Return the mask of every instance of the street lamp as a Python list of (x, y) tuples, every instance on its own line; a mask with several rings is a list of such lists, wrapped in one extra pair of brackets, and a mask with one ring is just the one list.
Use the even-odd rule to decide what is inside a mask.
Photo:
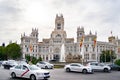
[(111, 49), (110, 52), (110, 61), (113, 65), (113, 54)]
[(105, 56), (105, 64), (106, 62), (106, 52), (104, 56)]

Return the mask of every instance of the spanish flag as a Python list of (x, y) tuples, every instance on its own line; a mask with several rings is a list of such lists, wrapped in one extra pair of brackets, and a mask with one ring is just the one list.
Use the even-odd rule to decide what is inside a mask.
[(33, 48), (32, 44), (30, 44), (30, 50), (32, 53)]
[(82, 47), (84, 37), (83, 35), (80, 41), (80, 47)]
[(94, 39), (94, 48), (96, 45), (96, 36)]

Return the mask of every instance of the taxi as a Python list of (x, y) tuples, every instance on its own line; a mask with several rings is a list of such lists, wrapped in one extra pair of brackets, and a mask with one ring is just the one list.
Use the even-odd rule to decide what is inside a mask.
[(31, 80), (35, 80), (44, 79), (48, 79), (50, 76), (50, 72), (46, 70), (44, 70), (40, 68), (35, 65), (30, 65), (26, 64), (28, 65), (17, 65), (11, 68), (10, 69), (10, 74), (12, 78), (20, 77), (21, 78), (27, 78)]

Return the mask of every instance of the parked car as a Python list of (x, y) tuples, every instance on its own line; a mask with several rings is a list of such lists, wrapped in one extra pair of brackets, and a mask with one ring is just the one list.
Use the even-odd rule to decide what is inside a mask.
[(50, 75), (49, 71), (41, 69), (35, 65), (31, 65), (25, 64), (27, 65), (18, 65), (11, 68), (10, 69), (10, 74), (12, 78), (20, 77), (21, 78), (27, 78), (31, 80), (38, 80), (41, 79), (39, 80), (43, 79), (47, 79), (51, 76)]
[(111, 67), (111, 70), (115, 70), (120, 71), (120, 66), (116, 64), (109, 64), (107, 65)]
[(110, 72), (111, 70), (112, 69), (108, 66), (102, 63), (95, 62), (91, 62), (86, 65), (89, 66), (95, 71), (99, 71)]
[(14, 66), (17, 65), (18, 65), (16, 61), (12, 60), (7, 60), (9, 61), (3, 61), (5, 62), (1, 65), (5, 68), (3, 69), (9, 69)]
[(41, 61), (36, 64), (36, 65), (41, 68), (48, 69), (53, 69), (54, 67), (54, 65), (48, 62), (42, 61)]
[(48, 62), (53, 63), (58, 62), (58, 60), (54, 59), (53, 59)]
[(82, 64), (78, 63), (72, 63), (65, 65), (65, 67), (64, 68), (66, 72), (71, 72), (72, 71), (77, 72), (81, 72), (85, 74), (88, 73), (93, 73), (93, 71), (91, 67), (87, 66), (83, 66)]
[(17, 61), (18, 64), (22, 64), (26, 65), (28, 63), (25, 61)]
[(2, 66), (8, 62), (9, 61), (4, 60), (2, 63)]

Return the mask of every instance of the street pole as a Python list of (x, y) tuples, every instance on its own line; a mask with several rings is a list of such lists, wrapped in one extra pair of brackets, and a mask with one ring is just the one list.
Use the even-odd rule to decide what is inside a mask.
[(106, 53), (105, 55), (105, 64), (106, 62)]
[(110, 50), (110, 61), (113, 65), (112, 54), (112, 50)]

